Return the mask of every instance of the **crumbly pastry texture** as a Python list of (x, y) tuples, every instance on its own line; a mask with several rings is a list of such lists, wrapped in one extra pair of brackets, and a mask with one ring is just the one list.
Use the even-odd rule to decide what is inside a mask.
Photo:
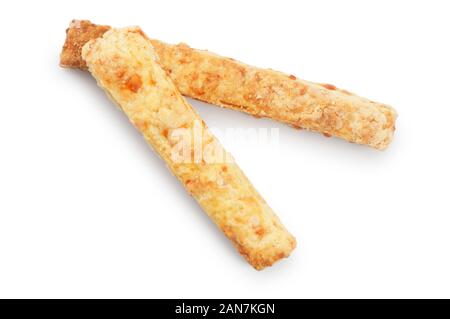
[[(330, 84), (322, 84), (305, 81), (284, 73), (253, 67), (240, 62), (205, 51), (193, 49), (185, 44), (172, 45), (153, 39), (149, 39), (159, 57), (161, 65), (182, 94), (199, 100), (248, 113), (257, 117), (265, 117), (289, 124), (294, 127), (320, 132), (327, 136), (336, 136), (351, 142), (368, 145), (381, 150), (385, 149), (393, 139), (397, 114), (393, 108), (387, 105), (375, 102), (338, 88)], [(74, 19), (68, 30), (60, 61), (62, 66), (76, 68), (87, 68), (81, 57), (81, 48), (88, 41), (104, 34), (111, 27), (96, 25), (86, 20), (80, 21)]]
[(218, 163), (208, 163), (203, 160), (191, 163), (173, 161), (172, 152), (175, 142), (172, 132), (179, 129), (192, 131), (199, 122), (204, 132), (201, 138), (201, 147), (205, 148), (209, 145), (213, 144), (225, 153), (219, 143), (209, 132), (206, 126), (199, 116), (181, 95), (159, 63), (157, 55), (151, 44), (138, 27), (121, 29), (111, 29), (95, 40), (89, 41), (82, 49), (82, 56), (88, 68), (99, 84), (124, 112), (149, 143), (165, 161), (172, 172), (197, 201), (203, 209), (253, 267), (259, 270), (271, 265), (280, 259), (288, 256), (296, 245), (295, 239), (284, 227), (271, 209), (255, 189), (234, 161)]

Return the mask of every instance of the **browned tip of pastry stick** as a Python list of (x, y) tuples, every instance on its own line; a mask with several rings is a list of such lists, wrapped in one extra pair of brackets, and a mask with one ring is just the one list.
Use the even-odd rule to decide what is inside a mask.
[[(182, 94), (203, 101), (250, 114), (257, 117), (265, 117), (288, 124), (297, 128), (302, 128), (322, 133), (326, 136), (335, 136), (354, 143), (368, 145), (380, 150), (387, 148), (393, 138), (397, 114), (393, 108), (382, 103), (378, 103), (337, 88), (333, 85), (309, 82), (284, 73), (258, 68), (205, 51), (193, 49), (184, 44), (172, 45), (156, 40), (150, 39), (163, 67)], [(110, 27), (96, 25), (86, 21), (73, 21), (67, 32), (67, 38), (61, 56), (61, 66), (86, 68), (80, 56), (80, 47), (89, 40), (101, 36)]]
[(96, 25), (87, 20), (72, 20), (66, 32), (66, 38), (60, 57), (60, 65), (64, 67), (87, 69), (86, 63), (84, 61), (81, 56), (82, 47), (90, 40), (100, 37), (111, 28), (108, 26)]

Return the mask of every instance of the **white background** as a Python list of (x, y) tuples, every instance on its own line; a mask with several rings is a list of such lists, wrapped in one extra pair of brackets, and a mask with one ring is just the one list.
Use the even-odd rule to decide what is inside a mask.
[[(0, 101), (0, 297), (135, 297), (139, 298), (264, 297), (450, 297), (450, 211), (449, 196), (450, 164), (449, 141), (450, 8), (447, 1), (108, 1), (42, 1), (6, 1), (0, 4)], [(250, 267), (187, 194), (120, 111), (106, 97), (88, 73), (58, 68), (58, 58), (65, 36), (65, 30), (72, 17), (117, 26), (140, 25), (149, 36), (173, 43), (182, 42), (256, 65), (284, 71), (312, 81), (328, 82), (372, 99), (393, 105), (399, 113), (395, 140), (387, 151), (381, 152), (310, 132), (295, 130), (278, 123), (191, 101), (209, 126), (220, 128), (280, 128), (280, 142), (275, 152), (272, 145), (245, 146), (225, 143), (240, 165), (300, 244), (289, 258), (259, 273)]]

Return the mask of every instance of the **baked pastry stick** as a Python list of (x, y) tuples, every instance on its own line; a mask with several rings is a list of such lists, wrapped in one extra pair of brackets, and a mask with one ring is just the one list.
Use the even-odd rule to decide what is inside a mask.
[[(90, 71), (98, 83), (119, 106), (149, 143), (166, 162), (169, 168), (210, 217), (225, 234), (253, 267), (259, 270), (271, 265), (280, 259), (289, 255), (296, 245), (294, 237), (286, 230), (277, 217), (216, 139), (212, 136), (199, 116), (181, 95), (160, 65), (156, 54), (151, 44), (139, 28), (126, 28), (124, 29), (112, 29), (99, 38), (89, 42), (82, 48), (82, 55)], [(203, 132), (196, 143), (189, 139), (187, 144), (181, 144), (188, 147), (194, 144), (188, 155), (188, 160), (179, 161), (178, 155), (179, 137), (198, 136), (198, 128)], [(213, 150), (214, 156), (207, 156), (207, 150)]]
[[(389, 106), (363, 98), (329, 84), (320, 84), (302, 80), (293, 76), (274, 71), (257, 68), (205, 51), (193, 49), (185, 44), (173, 45), (150, 39), (163, 67), (181, 93), (186, 96), (220, 106), (245, 112), (257, 117), (265, 117), (289, 124), (294, 127), (320, 132), (327, 136), (336, 136), (351, 142), (368, 145), (381, 150), (386, 148), (392, 140), (395, 128), (396, 112)], [(111, 27), (92, 24), (88, 21), (78, 21), (74, 20), (68, 30), (60, 61), (62, 66), (76, 68), (87, 68), (81, 57), (81, 48), (87, 41), (99, 37)]]

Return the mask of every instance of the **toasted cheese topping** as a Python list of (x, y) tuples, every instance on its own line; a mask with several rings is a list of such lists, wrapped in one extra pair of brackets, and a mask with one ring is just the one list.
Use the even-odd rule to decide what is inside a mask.
[(166, 162), (171, 171), (198, 202), (203, 209), (253, 267), (259, 270), (271, 265), (280, 259), (288, 256), (297, 244), (294, 237), (286, 230), (272, 210), (258, 193), (234, 161), (215, 163), (209, 163), (204, 160), (187, 163), (174, 161), (172, 155), (174, 143), (171, 132), (180, 129), (191, 131), (200, 123), (202, 129), (201, 144), (202, 150), (212, 144), (221, 151), (225, 152), (219, 142), (215, 139), (199, 116), (181, 95), (158, 62), (158, 56), (148, 40), (139, 28), (126, 28), (107, 31), (102, 37), (88, 42), (82, 49), (82, 57), (97, 82), (120, 107), (149, 143)]

